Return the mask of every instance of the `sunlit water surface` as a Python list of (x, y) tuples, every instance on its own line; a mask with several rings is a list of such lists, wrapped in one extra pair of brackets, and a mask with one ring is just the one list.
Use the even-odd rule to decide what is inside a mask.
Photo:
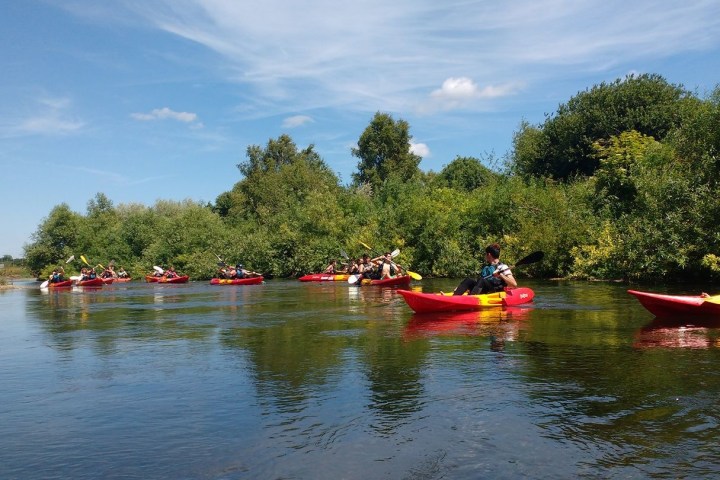
[[(41, 291), (36, 283), (20, 282), (19, 288), (0, 292), (0, 479), (287, 479), (720, 478), (720, 324), (681, 319), (660, 322), (642, 308), (623, 285), (525, 281), (537, 294), (529, 308), (440, 315), (414, 315), (393, 289), (271, 279), (259, 286), (212, 286), (203, 282), (175, 285), (129, 283), (92, 290)], [(412, 286), (425, 291), (452, 290), (456, 280), (425, 280)]]

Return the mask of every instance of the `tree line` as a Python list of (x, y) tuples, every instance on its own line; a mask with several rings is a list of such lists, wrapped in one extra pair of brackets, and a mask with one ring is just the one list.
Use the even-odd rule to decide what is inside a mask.
[(522, 120), (513, 138), (513, 149), (503, 158), (456, 157), (438, 172), (419, 170), (420, 157), (410, 152), (410, 124), (387, 113), (376, 113), (350, 153), (359, 160), (350, 184), (344, 185), (311, 145), (301, 150), (287, 134), (247, 148), (246, 159), (237, 165), (242, 178), (208, 205), (192, 201), (158, 201), (154, 205), (126, 204), (116, 205), (101, 192), (88, 202), (85, 214), (74, 212), (64, 203), (53, 208), (24, 248), (28, 267), (41, 275), (78, 252), (101, 263), (112, 261), (139, 276), (155, 265), (170, 265), (198, 280), (214, 276), (218, 255), (275, 276), (291, 277), (319, 270), (342, 250), (355, 257), (364, 253), (361, 242), (380, 250), (402, 249), (399, 262), (426, 276), (458, 277), (478, 270), (484, 246), (497, 241), (503, 247), (502, 258), (510, 264), (533, 250), (545, 251), (545, 261), (522, 269), (525, 274), (541, 277), (641, 280), (713, 280), (720, 271), (720, 202), (716, 193), (720, 140), (720, 87), (705, 96), (668, 82), (661, 75), (633, 75), (581, 91), (536, 126)]

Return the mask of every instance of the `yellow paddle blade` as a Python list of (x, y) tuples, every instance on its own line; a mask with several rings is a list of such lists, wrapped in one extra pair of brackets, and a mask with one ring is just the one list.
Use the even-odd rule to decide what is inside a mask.
[(80, 257), (83, 262), (87, 265), (90, 266), (90, 265), (85, 256), (83, 255), (80, 256)]
[(364, 243), (365, 242), (360, 241), (359, 243), (365, 248), (369, 250), (374, 250), (371, 247)]
[(716, 295), (712, 296), (704, 298), (704, 301), (707, 302), (716, 304), (720, 304), (720, 295)]
[(422, 276), (419, 274), (415, 272), (407, 271), (407, 273), (412, 279), (417, 280), (422, 280)]

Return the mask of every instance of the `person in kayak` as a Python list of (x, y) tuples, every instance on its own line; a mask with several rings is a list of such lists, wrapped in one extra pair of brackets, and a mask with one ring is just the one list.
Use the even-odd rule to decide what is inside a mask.
[(462, 295), (467, 292), (472, 295), (482, 294), (501, 291), (507, 286), (512, 287), (517, 287), (517, 283), (509, 267), (499, 260), (500, 254), (500, 245), (496, 243), (486, 247), (485, 252), (485, 257), (486, 263), (483, 267), (478, 278), (474, 279), (467, 277), (460, 283), (453, 293), (453, 295)]
[(118, 279), (119, 278), (127, 278), (129, 275), (124, 269), (122, 266), (120, 266), (117, 272)]
[(52, 273), (48, 279), (49, 283), (59, 283), (65, 280), (64, 279), (63, 275), (64, 271), (61, 267), (61, 269), (54, 269)]
[(392, 261), (392, 254), (389, 252), (385, 252), (383, 256), (374, 258), (372, 262), (375, 262), (378, 267), (378, 274), (377, 279), (383, 279), (394, 278), (400, 273), (401, 267)]
[(323, 273), (326, 274), (333, 274), (337, 273), (337, 262), (335, 259), (331, 259), (329, 265), (324, 269)]
[(164, 274), (164, 276), (168, 279), (176, 278), (179, 276), (175, 270), (173, 266), (170, 266)]
[(352, 259), (347, 269), (347, 273), (351, 275), (355, 275), (360, 273), (360, 265), (361, 259)]
[(261, 274), (253, 271), (246, 270), (242, 264), (236, 264), (234, 278), (240, 279), (245, 278), (249, 278), (261, 276)]

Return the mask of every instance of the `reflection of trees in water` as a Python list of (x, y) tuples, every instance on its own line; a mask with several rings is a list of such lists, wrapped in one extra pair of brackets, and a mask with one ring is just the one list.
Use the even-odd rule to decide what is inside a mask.
[(94, 289), (76, 288), (59, 291), (40, 292), (38, 302), (28, 302), (26, 307), (30, 318), (35, 320), (50, 337), (49, 346), (67, 352), (89, 344), (100, 355), (112, 354), (130, 343), (149, 341), (171, 341), (208, 338), (215, 325), (200, 322), (196, 319), (213, 309), (202, 305), (192, 305), (191, 297), (184, 298), (177, 293), (169, 290), (165, 296), (152, 289), (144, 289), (128, 294), (126, 286), (121, 291), (108, 286)]

